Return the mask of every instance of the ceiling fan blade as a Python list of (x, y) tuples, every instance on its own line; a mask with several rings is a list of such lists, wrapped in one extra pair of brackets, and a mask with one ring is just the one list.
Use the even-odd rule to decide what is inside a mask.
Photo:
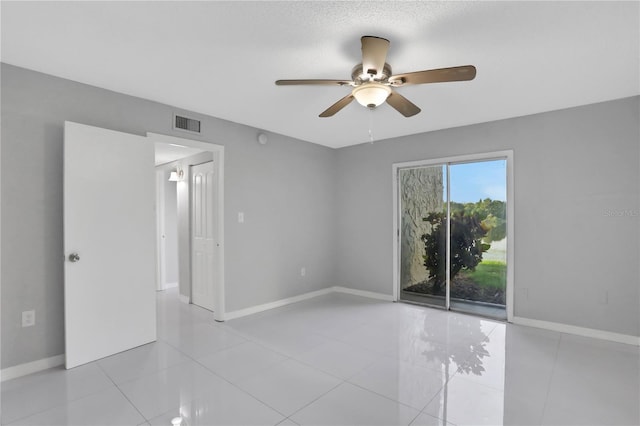
[(421, 71), (395, 75), (389, 77), (389, 82), (396, 86), (401, 85), (435, 83), (442, 82), (465, 81), (473, 80), (476, 75), (476, 68), (472, 65), (464, 65), (466, 66), (461, 66)]
[(362, 55), (363, 73), (366, 74), (380, 75), (383, 71), (390, 42), (386, 39), (372, 36), (364, 36), (361, 38), (362, 48)]
[(354, 98), (352, 94), (349, 94), (335, 103), (318, 116), (324, 118), (333, 116), (335, 114), (352, 102)]
[(422, 110), (406, 98), (398, 93), (394, 91), (388, 96), (386, 102), (399, 112), (406, 117), (410, 117), (416, 115)]
[(318, 79), (301, 79), (297, 80), (278, 80), (274, 83), (279, 86), (290, 85), (336, 85), (338, 86), (351, 85), (353, 82), (349, 80), (340, 80)]

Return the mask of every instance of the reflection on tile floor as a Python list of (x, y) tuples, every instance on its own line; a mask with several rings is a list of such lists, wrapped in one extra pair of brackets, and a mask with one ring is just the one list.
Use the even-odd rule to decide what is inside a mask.
[(211, 312), (179, 302), (175, 290), (158, 293), (158, 341), (67, 371), (57, 368), (2, 383), (1, 425), (171, 425), (171, 418), (181, 415), (184, 425), (491, 425), (509, 424), (518, 425), (636, 425), (640, 424), (640, 348), (518, 326), (412, 305), (383, 302), (347, 295), (333, 294), (223, 323), (215, 323)]

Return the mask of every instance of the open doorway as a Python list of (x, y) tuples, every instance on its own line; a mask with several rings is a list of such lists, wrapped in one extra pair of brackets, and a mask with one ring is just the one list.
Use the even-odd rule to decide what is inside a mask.
[(156, 290), (161, 291), (177, 287), (179, 280), (178, 257), (177, 194), (177, 181), (171, 178), (171, 171), (163, 164), (158, 162), (159, 154), (162, 158), (161, 149), (156, 148), (156, 218), (157, 230), (156, 234), (157, 254), (157, 279)]
[(176, 289), (182, 302), (195, 304), (213, 312), (217, 321), (224, 321), (223, 202), (222, 182), (223, 170), (223, 147), (186, 139), (148, 133), (146, 137), (153, 138), (156, 150), (157, 221), (157, 290)]

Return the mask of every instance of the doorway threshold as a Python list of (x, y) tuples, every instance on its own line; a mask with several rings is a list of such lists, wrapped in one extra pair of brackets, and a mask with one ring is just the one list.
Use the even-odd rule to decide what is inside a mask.
[(506, 308), (503, 306), (472, 302), (473, 301), (456, 300), (452, 300), (450, 306), (451, 311), (466, 313), (489, 318), (506, 322), (507, 318)]
[[(502, 305), (498, 305), (452, 298), (450, 305), (450, 311), (479, 316), (501, 321), (507, 321), (507, 316), (506, 307)], [(421, 305), (435, 308), (446, 309), (444, 305), (444, 297), (440, 296), (436, 296), (403, 291), (400, 301), (408, 303)]]

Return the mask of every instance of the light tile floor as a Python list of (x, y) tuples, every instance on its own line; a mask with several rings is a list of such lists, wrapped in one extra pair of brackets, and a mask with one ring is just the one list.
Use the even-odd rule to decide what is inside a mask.
[(346, 295), (332, 294), (226, 323), (214, 323), (211, 312), (179, 302), (176, 291), (158, 292), (158, 341), (150, 344), (67, 371), (57, 368), (2, 383), (1, 424), (6, 425), (170, 425), (171, 419), (181, 414), (184, 425), (490, 425), (510, 424), (519, 425), (640, 425), (640, 348), (518, 326), (413, 305), (382, 302)]

